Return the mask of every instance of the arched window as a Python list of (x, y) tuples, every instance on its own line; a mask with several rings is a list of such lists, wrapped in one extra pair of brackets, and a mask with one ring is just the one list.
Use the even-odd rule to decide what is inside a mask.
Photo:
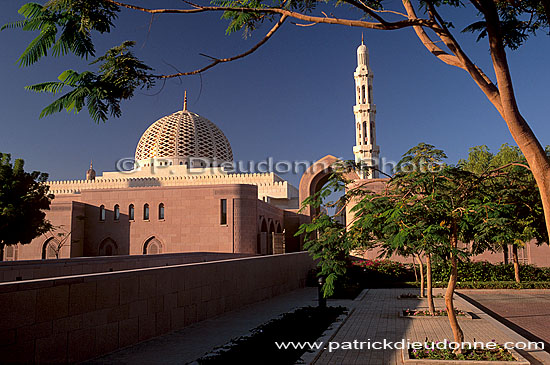
[(114, 220), (117, 221), (120, 219), (120, 208), (118, 204), (117, 203), (114, 207)]
[(57, 258), (56, 251), (56, 242), (54, 238), (53, 237), (46, 240), (46, 241), (43, 246), (42, 251), (42, 259), (53, 259)]
[(129, 206), (129, 220), (134, 220), (135, 218), (135, 211), (134, 206), (135, 205), (131, 204)]
[(144, 204), (143, 215), (143, 219), (145, 220), (149, 220), (149, 206), (146, 202), (146, 204)]
[(158, 254), (162, 253), (162, 245), (159, 240), (155, 237), (150, 237), (152, 238), (148, 239), (144, 245), (143, 250), (143, 254)]
[(105, 221), (106, 217), (106, 215), (105, 206), (103, 205), (100, 206), (99, 215), (99, 220), (101, 221)]
[(366, 103), (365, 90), (365, 85), (362, 85), (362, 100), (363, 104)]
[(161, 220), (165, 219), (165, 211), (164, 204), (162, 203), (160, 203), (158, 209), (158, 219)]
[(19, 245), (17, 244), (13, 245), (6, 245), (4, 249), (5, 256), (4, 259), (6, 261), (17, 261), (18, 259), (18, 249)]

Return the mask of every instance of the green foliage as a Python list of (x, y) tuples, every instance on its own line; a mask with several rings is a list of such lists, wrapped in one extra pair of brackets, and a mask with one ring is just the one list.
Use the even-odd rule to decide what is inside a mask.
[[(458, 289), (550, 289), (550, 281), (523, 281), (519, 283), (515, 281), (492, 281), (488, 282), (476, 281), (460, 281), (456, 284)], [(444, 288), (448, 285), (446, 281), (435, 281), (432, 287), (439, 288)], [(420, 282), (407, 282), (402, 285), (409, 287), (420, 287)]]
[(50, 49), (54, 57), (64, 56), (70, 52), (79, 57), (86, 58), (95, 54), (95, 50), (90, 31), (96, 31), (100, 33), (109, 32), (113, 26), (113, 22), (119, 7), (107, 1), (65, 0), (52, 0), (43, 5), (36, 3), (26, 3), (18, 11), (26, 19), (8, 23), (1, 27), (0, 30), (19, 28), (25, 31), (39, 31), (38, 36), (32, 40), (18, 60), (19, 65), (24, 67), (32, 65), (47, 55)]
[(484, 216), (475, 229), (472, 249), (473, 253), (479, 253), (487, 249), (486, 245), (479, 246), (478, 242), (487, 243), (493, 252), (501, 251), (504, 245), (512, 244), (521, 247), (525, 242), (535, 239), (540, 243), (548, 241), (543, 209), (539, 191), (533, 176), (519, 148), (504, 144), (495, 156), (484, 146), (478, 146), (470, 149), (468, 159), (458, 162), (462, 167), (481, 177), (483, 181), (479, 188), (483, 193), (483, 206), (485, 210)]
[[(514, 269), (512, 264), (493, 264), (486, 262), (481, 262), (463, 261), (458, 263), (458, 271), (461, 282), (465, 281), (470, 282), (481, 281), (485, 282), (498, 281), (510, 281), (514, 280)], [(550, 281), (550, 268), (542, 268), (531, 265), (520, 265), (520, 274), (523, 279), (529, 281)], [(438, 261), (432, 265), (433, 270), (432, 275), (434, 281), (447, 281), (450, 273), (450, 265), (445, 261)]]
[(11, 155), (0, 153), (0, 254), (6, 245), (13, 245), (18, 243), (26, 244), (39, 235), (46, 232), (51, 228), (51, 224), (45, 220), (45, 214), (43, 210), (48, 210), (54, 195), (48, 194), (48, 187), (45, 183), (48, 178), (47, 174), (36, 171), (29, 173), (24, 171), (24, 161), (20, 158), (11, 163)]
[[(542, 2), (546, 0), (530, 0), (518, 2), (513, 2), (502, 0), (493, 2), (499, 17), (500, 22), (499, 26), (504, 45), (509, 48), (514, 50), (518, 48), (528, 39), (530, 35), (534, 35), (540, 29), (549, 25), (549, 21)], [(477, 41), (487, 37), (487, 21), (485, 19), (475, 22), (464, 28), (463, 32), (478, 33)], [(483, 13), (479, 13), (483, 18), (486, 18)], [(489, 7), (487, 11), (493, 10)]]
[[(73, 88), (41, 111), (40, 118), (65, 110), (78, 113), (86, 106), (91, 117), (95, 122), (106, 121), (109, 116), (117, 117), (121, 115), (120, 101), (132, 98), (137, 88), (151, 88), (154, 84), (154, 76), (149, 73), (151, 69), (130, 52), (129, 48), (136, 43), (132, 41), (125, 41), (121, 45), (113, 47), (89, 64), (99, 66), (97, 72), (87, 71), (80, 73), (73, 70), (66, 70), (58, 77), (59, 81), (41, 83), (25, 87), (30, 91), (58, 94), (66, 87)], [(19, 12), (25, 19), (5, 24), (1, 30), (19, 28), (26, 31), (39, 31), (38, 35), (28, 46), (18, 60), (19, 66), (26, 67), (35, 63), (50, 53), (55, 57), (64, 56), (70, 53), (85, 59), (96, 54), (92, 38), (92, 32), (109, 33), (114, 26), (114, 21), (120, 8), (107, 0), (100, 0), (92, 2), (84, 0), (50, 0), (44, 5), (29, 3), (22, 6)]]
[(109, 114), (118, 118), (121, 114), (120, 101), (132, 98), (136, 88), (151, 88), (154, 84), (154, 79), (148, 72), (150, 68), (137, 59), (128, 49), (133, 46), (135, 42), (127, 41), (119, 46), (111, 48), (102, 56), (98, 58), (91, 64), (99, 64), (99, 73), (95, 74), (89, 71), (81, 73), (71, 70), (64, 71), (58, 78), (59, 82), (47, 82), (25, 87), (26, 89), (36, 92), (45, 92), (55, 94), (60, 93), (66, 86), (74, 88), (42, 110), (40, 118), (65, 110), (77, 113), (86, 105), (91, 117), (96, 122), (107, 120)]
[(339, 206), (340, 202), (329, 201), (331, 194), (335, 192), (341, 192), (346, 187), (346, 181), (340, 173), (336, 172), (329, 177), (328, 183), (320, 190), (303, 201), (303, 208), (310, 206), (317, 210), (321, 210), (321, 213), (314, 217), (311, 223), (301, 225), (295, 235), (298, 236), (302, 235), (304, 240), (304, 248), (309, 251), (312, 257), (318, 261), (319, 270), (318, 275), (324, 278), (323, 293), (325, 297), (332, 296), (335, 291), (337, 280), (345, 274), (349, 263), (349, 254), (353, 248), (354, 243), (344, 226), (332, 216), (326, 214), (323, 208)]

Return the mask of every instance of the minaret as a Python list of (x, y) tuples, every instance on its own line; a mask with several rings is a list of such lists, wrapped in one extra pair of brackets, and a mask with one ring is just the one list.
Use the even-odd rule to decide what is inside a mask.
[(359, 174), (362, 179), (371, 179), (379, 177), (379, 147), (376, 143), (376, 127), (375, 123), (376, 109), (376, 105), (372, 103), (372, 85), (373, 75), (369, 66), (369, 59), (368, 50), (363, 41), (362, 36), (362, 42), (357, 51), (357, 67), (354, 73), (356, 92), (356, 104), (353, 109), (355, 115), (356, 143), (353, 149), (356, 163), (363, 161), (365, 165), (374, 167), (376, 169), (369, 169), (369, 172), (362, 170)]

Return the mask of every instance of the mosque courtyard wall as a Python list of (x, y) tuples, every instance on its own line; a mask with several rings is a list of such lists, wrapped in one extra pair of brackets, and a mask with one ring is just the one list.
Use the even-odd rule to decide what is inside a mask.
[[(77, 194), (62, 194), (54, 199), (46, 217), (56, 227), (53, 231), (35, 238), (30, 244), (18, 245), (14, 255), (5, 257), (9, 260), (30, 260), (56, 258), (48, 248), (54, 238), (58, 240), (57, 233), (71, 234), (69, 238), (59, 251), (59, 258), (122, 255), (135, 255), (163, 253), (202, 252), (214, 252), (260, 254), (274, 253), (266, 247), (275, 239), (282, 239), (285, 215), (283, 210), (258, 199), (258, 189), (257, 185), (237, 184), (207, 185), (144, 187), (84, 190)], [(263, 220), (266, 224), (264, 247), (262, 251), (259, 243)]]
[[(258, 301), (264, 300), (304, 286), (308, 271), (314, 267), (314, 263), (307, 252), (280, 255), (260, 256), (217, 261), (128, 270), (113, 272), (0, 283), (0, 311), (7, 314), (0, 323), (1, 342), (0, 347), (4, 362), (35, 363), (71, 363), (83, 361), (184, 327)], [(156, 259), (150, 256), (143, 259)]]

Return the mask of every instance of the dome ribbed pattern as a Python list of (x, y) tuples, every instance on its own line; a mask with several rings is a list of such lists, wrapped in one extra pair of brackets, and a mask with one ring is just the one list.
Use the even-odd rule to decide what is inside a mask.
[(213, 123), (207, 119), (189, 111), (179, 111), (159, 119), (146, 130), (140, 139), (136, 150), (135, 157), (136, 161), (154, 158), (206, 158), (222, 162), (225, 161), (233, 161), (232, 149), (228, 140), (221, 130)]

